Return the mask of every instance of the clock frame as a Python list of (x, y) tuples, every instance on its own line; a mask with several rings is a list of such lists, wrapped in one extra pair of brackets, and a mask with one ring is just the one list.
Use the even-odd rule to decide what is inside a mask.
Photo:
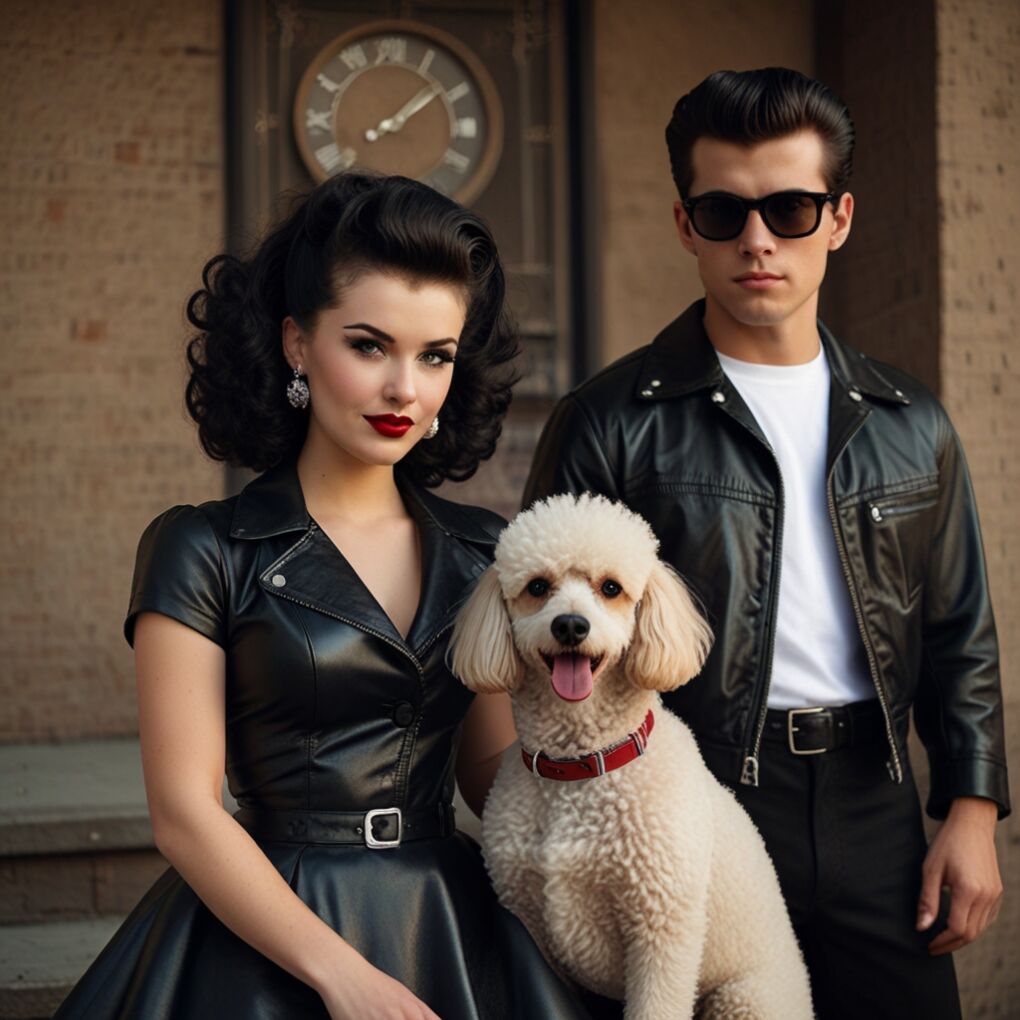
[(355, 166), (417, 178), (467, 205), (474, 201), (489, 183), (498, 163), (503, 143), (503, 112), (497, 88), (479, 56), (453, 34), (413, 19), (383, 19), (366, 22), (330, 40), (307, 65), (296, 90), (292, 120), (297, 146), (308, 172), (319, 182), (334, 173)]

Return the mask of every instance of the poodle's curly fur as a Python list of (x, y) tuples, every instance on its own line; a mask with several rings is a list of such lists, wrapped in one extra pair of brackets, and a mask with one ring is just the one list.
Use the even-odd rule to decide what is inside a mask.
[[(482, 835), (487, 866), (501, 901), (520, 916), (551, 960), (584, 986), (626, 1002), (626, 1020), (667, 1020), (695, 1016), (717, 1020), (800, 1020), (813, 1016), (808, 977), (764, 842), (734, 796), (707, 771), (688, 727), (662, 707), (658, 692), (680, 687), (700, 670), (712, 639), (680, 578), (657, 557), (658, 541), (643, 518), (601, 496), (553, 496), (518, 516), (501, 535), (494, 560), (458, 617), (452, 641), (452, 668), (468, 687), (478, 692), (510, 691), (520, 743), (529, 751), (566, 759), (605, 748), (637, 730), (650, 708), (656, 721), (644, 755), (605, 775), (568, 783), (543, 778), (527, 770), (516, 747), (505, 755), (483, 814)], [(593, 664), (580, 700), (568, 700), (553, 687), (550, 661), (566, 652)], [(558, 641), (564, 616), (584, 618), (588, 633), (568, 646)]]

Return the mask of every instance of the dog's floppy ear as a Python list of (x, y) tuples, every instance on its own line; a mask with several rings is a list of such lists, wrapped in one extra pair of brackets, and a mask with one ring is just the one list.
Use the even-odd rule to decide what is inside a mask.
[(685, 584), (673, 570), (661, 561), (657, 561), (647, 583), (638, 608), (634, 634), (625, 663), (626, 676), (636, 686), (646, 689), (664, 691), (673, 690), (685, 683), (699, 672), (711, 646), (712, 631), (695, 606)]
[(493, 693), (512, 690), (520, 678), (522, 666), (512, 640), (511, 624), (504, 603), (495, 567), (491, 566), (482, 575), (477, 585), (457, 617), (450, 646), (452, 672), (471, 690), (480, 693)]

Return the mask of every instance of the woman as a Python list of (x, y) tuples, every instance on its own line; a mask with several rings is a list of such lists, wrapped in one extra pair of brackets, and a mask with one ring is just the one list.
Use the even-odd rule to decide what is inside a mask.
[[(142, 535), (125, 632), (135, 647), (143, 766), (156, 843), (173, 866), (151, 889), (58, 1011), (58, 1018), (331, 1018), (335, 1020), (469, 1020), (586, 1017), (573, 994), (551, 972), (519, 923), (495, 903), (475, 844), (452, 828), (454, 771), (469, 804), (478, 812), (514, 728), (505, 697), (470, 695), (443, 664), (449, 630), (469, 583), (487, 567), (502, 520), (485, 510), (454, 505), (425, 491), (445, 478), (464, 479), (492, 453), (510, 397), (516, 340), (504, 310), (504, 278), (492, 238), (477, 217), (413, 180), (347, 174), (317, 187), (246, 263), (223, 255), (209, 262), (188, 316), (200, 332), (189, 346), (188, 406), (209, 455), (266, 471), (235, 498), (165, 511)], [(231, 818), (219, 799), (224, 767), (240, 811)]]

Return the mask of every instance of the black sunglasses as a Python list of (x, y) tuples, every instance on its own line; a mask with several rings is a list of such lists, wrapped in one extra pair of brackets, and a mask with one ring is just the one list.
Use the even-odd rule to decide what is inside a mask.
[(826, 202), (835, 202), (838, 194), (797, 191), (784, 191), (770, 194), (758, 199), (747, 199), (727, 193), (713, 192), (690, 198), (681, 202), (695, 231), (706, 239), (720, 241), (736, 238), (743, 231), (749, 211), (757, 210), (771, 233), (780, 238), (799, 238), (809, 236), (817, 230), (821, 220), (822, 210)]

